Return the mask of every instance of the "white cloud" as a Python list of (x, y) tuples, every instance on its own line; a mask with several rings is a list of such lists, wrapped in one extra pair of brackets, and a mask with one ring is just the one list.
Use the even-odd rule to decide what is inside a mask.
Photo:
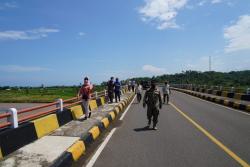
[(227, 41), (228, 44), (227, 45), (225, 48), (225, 52), (230, 53), (228, 52), (233, 52), (243, 50), (249, 50), (250, 48), (250, 15), (244, 15), (239, 17), (238, 21), (234, 24), (224, 29), (224, 37)]
[(20, 72), (34, 72), (47, 71), (51, 69), (40, 67), (31, 66), (27, 66), (11, 65), (1, 65), (0, 67), (0, 71), (5, 72), (15, 72), (13, 73)]
[(43, 38), (47, 37), (49, 33), (55, 33), (61, 31), (58, 29), (44, 28), (42, 27), (40, 28), (30, 30), (22, 31), (11, 30), (5, 31), (0, 31), (0, 40), (31, 40)]
[(145, 4), (146, 3), (143, 7), (139, 8), (139, 12), (142, 16), (142, 21), (149, 22), (151, 22), (156, 25), (159, 30), (170, 28), (179, 28), (179, 27), (176, 23), (175, 19), (177, 15), (179, 10), (185, 7), (187, 0), (145, 0)]
[(4, 10), (10, 8), (18, 8), (18, 6), (16, 2), (8, 2), (4, 3), (0, 3), (0, 10)]
[(203, 0), (199, 2), (198, 5), (198, 6), (202, 6), (206, 4), (204, 3), (208, 2), (205, 0)]
[(85, 36), (87, 34), (83, 32), (79, 32), (78, 35), (81, 36)]
[(153, 66), (154, 65), (144, 65), (142, 68), (143, 71), (148, 72), (154, 74), (162, 74), (166, 73), (166, 69)]
[(222, 1), (229, 3), (230, 3), (230, 0), (200, 0), (197, 4), (198, 6), (202, 6), (210, 4), (214, 5), (217, 4), (224, 2)]
[(221, 3), (223, 1), (221, 0), (212, 0), (211, 3), (214, 4)]

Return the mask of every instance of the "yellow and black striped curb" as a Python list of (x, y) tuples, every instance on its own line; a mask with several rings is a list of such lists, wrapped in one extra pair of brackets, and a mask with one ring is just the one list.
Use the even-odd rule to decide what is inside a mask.
[(110, 123), (114, 121), (119, 115), (119, 113), (123, 112), (131, 102), (134, 97), (134, 94), (128, 96), (125, 100), (121, 101), (118, 105), (114, 107), (114, 110), (109, 112), (104, 118), (102, 118), (100, 122), (99, 122), (91, 128), (90, 129), (86, 135), (81, 138), (61, 155), (53, 164), (52, 167), (63, 167), (70, 166), (75, 162), (83, 155), (84, 155), (86, 150), (90, 145), (92, 143), (99, 137), (102, 132), (103, 132), (109, 127)]
[[(239, 100), (241, 100), (250, 101), (250, 95), (245, 94), (241, 93), (237, 93), (225, 91), (217, 90), (210, 89), (200, 88), (193, 88), (191, 89), (187, 89), (191, 91), (205, 93), (214, 95), (219, 96), (225, 97), (232, 98)], [(187, 90), (186, 88), (185, 90)]]
[[(74, 107), (77, 109), (73, 110), (73, 107), (69, 109), (65, 107), (62, 112), (58, 112), (53, 114), (50, 114), (29, 122), (21, 123), (18, 128), (13, 128), (15, 129), (10, 128), (2, 129), (0, 131), (0, 160), (10, 154), (22, 147), (35, 141), (40, 138), (49, 134), (57, 129), (62, 126), (75, 119), (77, 119), (84, 115), (84, 111), (80, 105)], [(107, 97), (101, 97), (90, 101), (90, 108), (92, 111), (97, 109), (97, 108), (106, 104), (108, 100)], [(128, 105), (128, 103), (131, 99), (132, 95), (126, 94), (127, 98), (118, 105), (115, 110), (115, 115)], [(123, 94), (127, 93), (127, 90), (123, 90)]]
[(198, 97), (205, 100), (213, 102), (226, 106), (237, 109), (242, 110), (242, 111), (250, 113), (250, 104), (248, 105), (242, 103), (237, 101), (232, 101), (220, 98), (221, 97), (212, 97), (207, 95), (203, 95), (199, 93), (192, 91), (184, 89), (174, 88), (171, 89), (184, 93), (194, 96)]

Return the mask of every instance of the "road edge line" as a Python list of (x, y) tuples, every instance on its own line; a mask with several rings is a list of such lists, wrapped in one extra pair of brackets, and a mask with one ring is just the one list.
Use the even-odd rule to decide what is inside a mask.
[[(115, 128), (111, 130), (111, 131), (100, 146), (99, 147), (95, 153), (87, 164), (86, 167), (93, 167), (93, 166), (104, 149), (117, 129), (118, 128)], [(125, 111), (123, 113), (119, 120), (123, 120), (123, 119), (130, 108), (135, 99), (136, 95), (127, 107)]]

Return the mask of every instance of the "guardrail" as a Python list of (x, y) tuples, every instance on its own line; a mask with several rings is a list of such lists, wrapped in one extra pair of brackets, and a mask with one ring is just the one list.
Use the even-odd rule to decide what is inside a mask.
[[(79, 97), (75, 97), (70, 99), (65, 100), (61, 99), (57, 99), (55, 102), (38, 106), (24, 109), (18, 110), (15, 108), (10, 108), (6, 113), (0, 114), (0, 120), (2, 119), (6, 119), (8, 120), (1, 124), (0, 125), (0, 129), (8, 127), (15, 128), (17, 128), (21, 122), (22, 123), (23, 123), (27, 121), (33, 120), (40, 117), (56, 112), (62, 112), (63, 110), (63, 108), (65, 108), (76, 105), (80, 103), (81, 103), (81, 99), (77, 98)], [(99, 92), (95, 92), (91, 94), (91, 99), (96, 99), (103, 96), (107, 96), (107, 90), (106, 90)], [(53, 107), (54, 106), (55, 108), (44, 110), (46, 111), (40, 111), (37, 113), (31, 114), (23, 117), (19, 119), (18, 116), (25, 113), (29, 113), (40, 109), (45, 109), (49, 107)], [(122, 89), (123, 89), (127, 86), (123, 86)]]
[(250, 94), (250, 87), (245, 89), (242, 88), (232, 87), (215, 86), (205, 85), (189, 84), (171, 84), (172, 87), (182, 88), (191, 90), (198, 89), (204, 89), (208, 90), (208, 89), (212, 90), (225, 91), (232, 93), (239, 93)]

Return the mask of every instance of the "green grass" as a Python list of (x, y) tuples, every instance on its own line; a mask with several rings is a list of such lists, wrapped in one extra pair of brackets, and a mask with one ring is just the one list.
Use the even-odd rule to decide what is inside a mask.
[[(0, 90), (0, 102), (5, 103), (43, 103), (54, 102), (57, 98), (68, 99), (74, 97), (78, 94), (79, 87), (48, 87), (46, 88), (23, 88), (19, 89), (15, 88), (10, 88), (10, 90)], [(104, 87), (100, 86), (95, 86), (95, 87), (93, 91), (100, 91), (104, 89)]]

